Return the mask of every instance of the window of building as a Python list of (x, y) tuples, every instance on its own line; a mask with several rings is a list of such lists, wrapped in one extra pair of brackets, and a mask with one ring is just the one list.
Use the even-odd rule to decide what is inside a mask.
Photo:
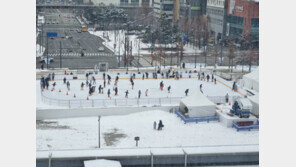
[(251, 21), (251, 27), (259, 27), (259, 18), (252, 18)]

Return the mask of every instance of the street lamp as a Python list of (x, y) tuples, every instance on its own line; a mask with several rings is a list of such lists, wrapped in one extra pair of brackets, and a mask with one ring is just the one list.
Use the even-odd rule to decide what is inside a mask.
[(98, 148), (100, 148), (100, 120), (101, 116), (98, 116)]

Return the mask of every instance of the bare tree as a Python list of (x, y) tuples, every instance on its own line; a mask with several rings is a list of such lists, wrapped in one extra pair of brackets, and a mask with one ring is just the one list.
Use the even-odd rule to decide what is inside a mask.
[[(228, 50), (228, 54), (229, 64), (229, 68), (231, 72), (233, 72), (233, 68), (235, 55), (235, 47), (233, 41), (232, 41), (230, 42), (229, 43), (227, 48)], [(231, 65), (231, 69), (230, 67)]]

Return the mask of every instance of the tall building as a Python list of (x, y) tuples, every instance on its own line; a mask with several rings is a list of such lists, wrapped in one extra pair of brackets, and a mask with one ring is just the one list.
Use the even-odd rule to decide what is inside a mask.
[(222, 38), (223, 34), (225, 34), (226, 28), (226, 16), (227, 4), (227, 0), (207, 0), (206, 15), (207, 13), (208, 21), (212, 34), (213, 37), (215, 37), (215, 41), (218, 42), (218, 40)]
[[(181, 0), (154, 0), (153, 5), (154, 16), (157, 18), (159, 18), (162, 13), (166, 13), (167, 14), (169, 19), (172, 20), (175, 18), (176, 18), (180, 15), (176, 12), (179, 12), (178, 7), (179, 9), (178, 2), (177, 5), (176, 3), (175, 1), (179, 1)], [(175, 15), (174, 13), (175, 12)]]
[(240, 39), (249, 34), (251, 34), (257, 38), (257, 42), (259, 39), (259, 0), (228, 0), (229, 6), (228, 4), (227, 13), (227, 26), (226, 35)]
[(194, 16), (202, 15), (206, 15), (206, 8), (207, 0), (187, 0), (186, 4), (187, 4), (189, 11), (189, 16), (192, 18), (196, 17)]

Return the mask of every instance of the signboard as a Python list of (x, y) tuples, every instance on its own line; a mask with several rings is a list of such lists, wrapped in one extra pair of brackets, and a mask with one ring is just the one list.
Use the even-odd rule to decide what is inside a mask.
[(57, 32), (47, 32), (47, 37), (57, 37), (58, 36)]
[(225, 4), (225, 0), (207, 0), (207, 6), (217, 7), (224, 8)]
[(191, 6), (191, 10), (200, 10), (202, 8), (199, 6)]

